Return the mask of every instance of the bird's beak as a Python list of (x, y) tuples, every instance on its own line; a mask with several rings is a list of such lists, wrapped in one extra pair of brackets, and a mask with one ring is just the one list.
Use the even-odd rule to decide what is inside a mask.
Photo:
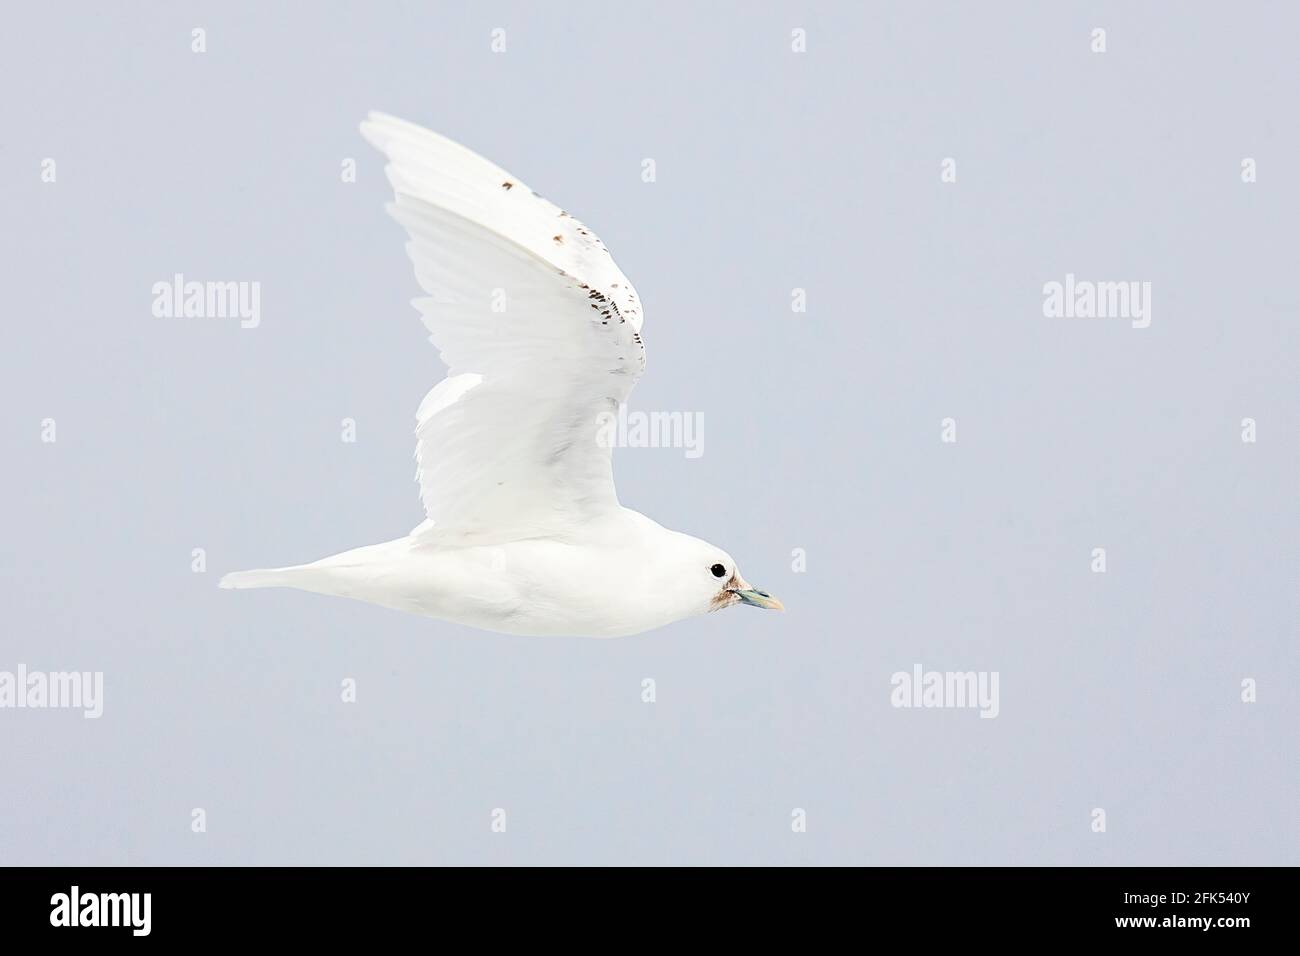
[(761, 608), (783, 611), (784, 607), (780, 600), (763, 591), (749, 588), (730, 588), (731, 593), (735, 594), (743, 603)]

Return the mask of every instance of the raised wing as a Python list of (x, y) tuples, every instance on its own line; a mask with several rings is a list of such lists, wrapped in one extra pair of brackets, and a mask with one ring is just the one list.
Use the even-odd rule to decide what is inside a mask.
[(417, 475), (427, 518), (412, 534), (438, 544), (487, 543), (560, 533), (617, 506), (609, 444), (599, 440), (603, 415), (616, 413), (645, 366), (641, 308), (635, 292), (597, 237), (582, 224), (505, 171), (458, 144), (402, 120), (373, 112), (361, 128), (366, 138), (389, 158), (386, 171), (397, 198), (387, 209), (409, 232), (408, 252), (427, 297), (414, 300), (450, 373), (427, 394), (417, 413)]

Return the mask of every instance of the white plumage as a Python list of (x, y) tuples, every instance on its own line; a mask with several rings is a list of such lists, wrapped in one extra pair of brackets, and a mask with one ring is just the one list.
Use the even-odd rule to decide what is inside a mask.
[(665, 528), (618, 504), (609, 447), (598, 440), (601, 415), (616, 413), (645, 367), (640, 299), (596, 235), (513, 176), (464, 147), (408, 122), (373, 112), (361, 128), (367, 139), (384, 153), (396, 200), (387, 207), (411, 237), (406, 246), (425, 296), (414, 301), (450, 373), (424, 397), (417, 414), (417, 477), (427, 518), (404, 539), (357, 549), (304, 566), (226, 575), (222, 587), (286, 586), (360, 599), (494, 630), (530, 634), (622, 635), (739, 602), (779, 608), (779, 601), (746, 585), (725, 551)]

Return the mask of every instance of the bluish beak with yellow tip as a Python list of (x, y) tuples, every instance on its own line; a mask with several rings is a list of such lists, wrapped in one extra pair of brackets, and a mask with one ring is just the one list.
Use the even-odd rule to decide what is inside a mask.
[(730, 593), (735, 594), (742, 603), (761, 608), (783, 611), (784, 607), (781, 601), (766, 592), (748, 587), (742, 588), (729, 588)]

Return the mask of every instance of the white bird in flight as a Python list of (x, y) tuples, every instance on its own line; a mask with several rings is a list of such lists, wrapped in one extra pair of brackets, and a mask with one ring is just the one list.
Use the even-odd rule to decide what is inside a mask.
[(422, 400), (417, 415), (417, 476), (427, 519), (402, 539), (358, 548), (300, 566), (230, 573), (219, 582), (222, 588), (286, 587), (346, 597), (498, 632), (527, 635), (625, 636), (738, 604), (782, 610), (779, 600), (745, 582), (730, 554), (707, 542), (663, 527), (617, 501), (609, 444), (598, 426), (624, 402), (645, 367), (641, 311), (636, 292), (593, 232), (510, 174), (455, 142), (395, 117), (372, 112), (360, 130), (388, 159), (386, 171), (397, 198), (386, 208), (410, 233), (407, 249), (426, 297), (414, 301), (449, 372)]

